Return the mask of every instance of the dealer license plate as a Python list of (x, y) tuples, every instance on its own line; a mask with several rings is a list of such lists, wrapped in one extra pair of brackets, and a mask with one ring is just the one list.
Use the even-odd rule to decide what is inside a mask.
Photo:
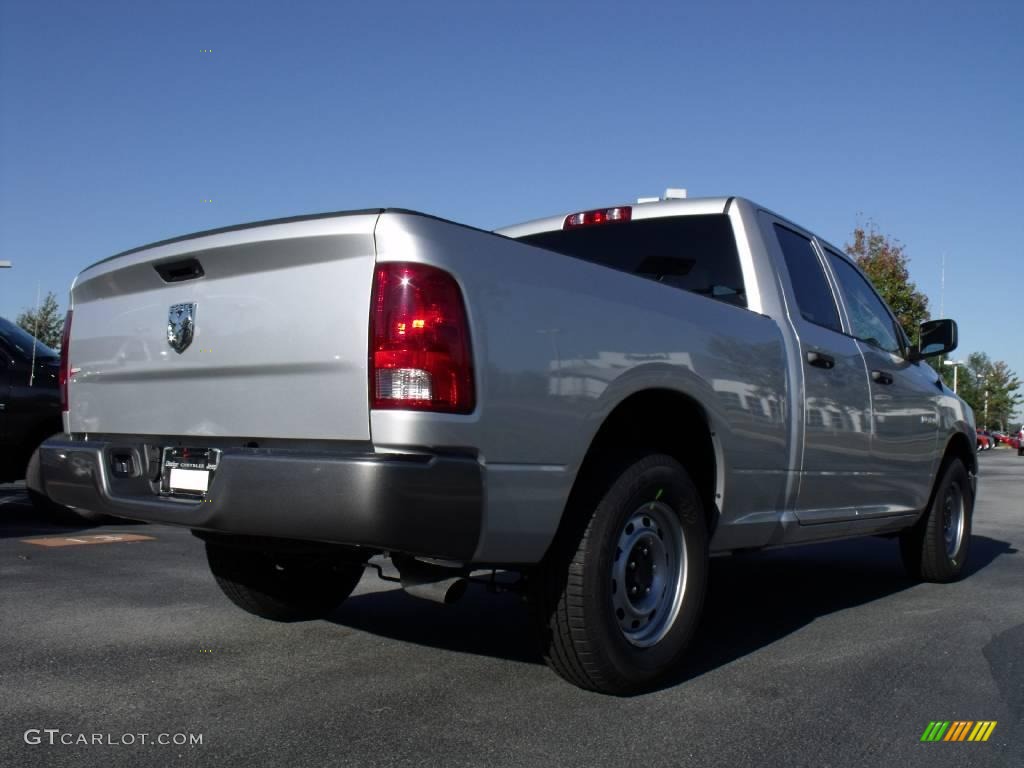
[(164, 447), (161, 464), (161, 494), (197, 498), (202, 498), (208, 493), (213, 475), (217, 468), (220, 456), (220, 449), (184, 447)]

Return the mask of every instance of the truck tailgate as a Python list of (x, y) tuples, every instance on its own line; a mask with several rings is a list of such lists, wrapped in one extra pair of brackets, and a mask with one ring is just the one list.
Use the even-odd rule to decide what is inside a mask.
[[(369, 440), (367, 365), (369, 306), (375, 256), (373, 236), (377, 210), (236, 228), (185, 238), (123, 254), (86, 269), (73, 284), (68, 428), (71, 433), (182, 435), (233, 437)], [(180, 325), (192, 314), (192, 339), (186, 346), (188, 330)]]

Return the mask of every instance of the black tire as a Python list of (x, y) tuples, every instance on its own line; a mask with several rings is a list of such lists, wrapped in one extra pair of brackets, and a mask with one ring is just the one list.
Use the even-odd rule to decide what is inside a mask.
[[(618, 696), (642, 692), (668, 680), (680, 665), (702, 610), (707, 580), (707, 532), (704, 508), (694, 483), (681, 464), (668, 455), (653, 454), (627, 465), (598, 499), (581, 494), (578, 502), (570, 502), (565, 524), (531, 581), (531, 603), (545, 661), (561, 677), (582, 688)], [(665, 562), (660, 583), (654, 565)], [(655, 604), (654, 612), (634, 619)], [(637, 589), (642, 592), (635, 598), (629, 595)], [(669, 551), (676, 549), (674, 565)]]
[[(61, 525), (81, 525), (83, 521), (90, 524), (97, 525), (114, 519), (101, 514), (82, 510), (75, 510), (57, 503), (52, 500), (44, 494), (32, 489), (42, 487), (39, 451), (37, 443), (27, 461), (24, 473), (29, 499), (35, 510), (42, 519)], [(43, 442), (41, 437), (37, 442)]]
[(27, 493), (34, 510), (39, 516), (51, 520), (55, 520), (63, 515), (65, 511), (69, 512), (70, 510), (57, 504), (43, 494), (33, 490), (28, 490)]
[(942, 466), (929, 507), (916, 524), (900, 535), (901, 553), (905, 567), (912, 578), (941, 583), (956, 581), (964, 576), (970, 548), (974, 495), (967, 470), (960, 458), (951, 458)]
[(80, 525), (84, 522), (90, 525), (99, 525), (114, 519), (104, 515), (83, 510), (77, 510), (58, 504), (43, 494), (33, 490), (27, 491), (31, 504), (40, 517), (48, 522), (60, 525)]
[(234, 604), (252, 614), (275, 621), (288, 622), (322, 618), (343, 602), (356, 587), (364, 571), (363, 561), (257, 551), (207, 541), (206, 550), (209, 566), (219, 587)]

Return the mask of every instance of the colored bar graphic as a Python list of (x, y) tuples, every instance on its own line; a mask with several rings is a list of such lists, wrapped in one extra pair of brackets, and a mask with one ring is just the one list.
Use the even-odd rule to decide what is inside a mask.
[(998, 721), (930, 721), (920, 738), (920, 742), (936, 742), (940, 741), (953, 742), (973, 741), (977, 742), (988, 741)]
[(987, 741), (991, 735), (997, 722), (995, 721), (979, 721), (968, 738), (969, 741)]
[(974, 725), (972, 721), (954, 721), (949, 731), (944, 740), (947, 741), (963, 741), (966, 737), (969, 731), (970, 726)]

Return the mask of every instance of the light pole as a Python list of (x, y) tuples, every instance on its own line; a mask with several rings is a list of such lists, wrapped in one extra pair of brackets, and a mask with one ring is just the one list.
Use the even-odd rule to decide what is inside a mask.
[(976, 377), (979, 384), (984, 381), (985, 388), (984, 393), (983, 428), (987, 429), (989, 395), (988, 378), (983, 374), (978, 373)]
[(953, 390), (956, 394), (958, 390), (958, 368), (966, 363), (959, 361), (945, 360), (942, 365), (954, 367), (954, 375)]

